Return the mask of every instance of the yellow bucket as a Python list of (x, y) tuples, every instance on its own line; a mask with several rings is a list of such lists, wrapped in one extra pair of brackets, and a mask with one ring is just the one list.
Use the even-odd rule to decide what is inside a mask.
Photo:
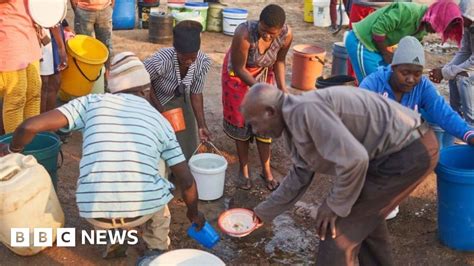
[(109, 55), (108, 49), (103, 43), (96, 39), (85, 35), (77, 35), (67, 42), (68, 64), (70, 66), (61, 73), (61, 90), (66, 93), (72, 96), (83, 96), (90, 93), (94, 84), (102, 75), (102, 67), (107, 60)]
[[(105, 93), (105, 82), (104, 77), (105, 71), (105, 67), (102, 67), (101, 71), (101, 75), (98, 80), (94, 83), (92, 88), (90, 92), (90, 94), (101, 94)], [(58, 96), (61, 101), (63, 102), (67, 102), (78, 97), (74, 96), (73, 96), (65, 92), (61, 89), (58, 92)]]
[(313, 0), (304, 0), (304, 21), (307, 22), (313, 23), (314, 18), (313, 17)]

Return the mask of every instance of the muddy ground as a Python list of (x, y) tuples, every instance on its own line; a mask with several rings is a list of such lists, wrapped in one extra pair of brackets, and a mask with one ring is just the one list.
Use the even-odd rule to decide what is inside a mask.
[[(241, 239), (237, 239), (222, 235), (222, 241), (212, 250), (207, 250), (218, 256), (229, 264), (313, 264), (316, 260), (319, 239), (315, 236), (310, 209), (320, 201), (329, 186), (329, 182), (314, 183), (296, 208), (283, 214), (270, 224), (251, 235)], [(436, 178), (433, 173), (402, 205), (400, 213), (396, 219), (388, 222), (389, 228), (392, 235), (393, 249), (397, 265), (474, 265), (474, 254), (457, 252), (441, 245), (437, 239), (436, 204)], [(220, 71), (224, 55), (230, 44), (231, 38), (220, 33), (203, 33), (202, 48), (212, 59), (213, 65), (206, 82), (205, 95), (205, 108), (208, 125), (214, 136), (213, 143), (224, 152), (230, 164), (227, 170), (225, 195), (222, 199), (212, 202), (200, 202), (200, 208), (205, 214), (210, 223), (217, 228), (217, 217), (224, 209), (235, 206), (251, 208), (268, 195), (261, 180), (257, 178), (260, 169), (256, 147), (251, 145), (251, 173), (256, 185), (252, 191), (235, 190), (238, 168), (234, 144), (222, 131), (222, 119)], [(49, 248), (37, 256), (25, 258), (16, 256), (3, 246), (0, 246), (0, 265), (133, 265), (143, 245), (130, 248), (128, 257), (123, 259), (103, 260), (100, 255), (103, 247), (78, 245), (74, 248)], [(64, 164), (58, 173), (59, 179), (58, 194), (66, 216), (66, 227), (74, 227), (78, 230), (91, 229), (88, 223), (79, 217), (75, 201), (75, 192), (79, 161), (81, 157), (81, 136), (77, 133), (72, 136), (67, 144), (62, 147), (65, 157)], [(284, 6), (288, 16), (288, 20), (294, 31), (294, 44), (317, 44), (328, 51), (325, 73), (330, 73), (331, 58), (330, 54), (332, 43), (342, 40), (342, 33), (334, 37), (325, 29), (317, 28), (302, 21), (302, 1), (286, 1)], [(129, 50), (135, 52), (143, 59), (150, 55), (159, 48), (172, 45), (158, 45), (147, 42), (148, 34), (147, 30), (133, 30), (131, 31), (114, 31), (113, 44), (116, 52)], [(185, 217), (185, 207), (178, 194), (170, 205), (172, 214), (171, 237), (172, 242), (171, 249), (186, 248), (202, 248), (185, 234), (190, 222)], [(279, 139), (273, 146), (273, 156), (272, 165), (276, 176), (281, 179), (289, 167), (288, 158)], [(448, 61), (452, 54), (452, 49), (435, 49), (428, 53), (428, 67), (438, 66)], [(256, 18), (263, 5), (245, 5), (250, 11), (250, 18)], [(292, 52), (288, 57), (287, 80), (291, 78)], [(427, 40), (427, 50), (432, 50), (430, 44), (438, 40), (431, 35)], [(446, 85), (442, 84), (439, 90), (446, 96)], [(68, 17), (73, 22), (71, 12)]]

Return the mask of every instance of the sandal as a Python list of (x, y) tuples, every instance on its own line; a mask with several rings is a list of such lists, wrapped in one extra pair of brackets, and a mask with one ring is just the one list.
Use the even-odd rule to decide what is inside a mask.
[(243, 190), (250, 190), (253, 186), (252, 179), (251, 181), (250, 177), (245, 177), (241, 174), (239, 174), (239, 177), (241, 180), (245, 180), (237, 187)]
[(263, 180), (265, 183), (266, 188), (270, 191), (274, 191), (279, 187), (280, 183), (280, 182), (274, 179), (270, 180), (269, 180), (262, 174), (260, 174), (260, 176)]

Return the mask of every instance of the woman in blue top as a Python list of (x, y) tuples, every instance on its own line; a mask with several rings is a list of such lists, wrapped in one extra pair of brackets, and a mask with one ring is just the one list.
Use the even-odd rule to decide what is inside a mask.
[(409, 36), (401, 40), (393, 58), (393, 62), (391, 66), (381, 67), (377, 71), (366, 77), (360, 85), (361, 88), (370, 90), (392, 99), (409, 108), (425, 114), (435, 123), (450, 134), (470, 144), (474, 144), (474, 132), (471, 128), (450, 106), (438, 92), (435, 87), (428, 78), (422, 75), (425, 60), (423, 47), (416, 38)]
[[(398, 102), (402, 105), (424, 114), (424, 118), (429, 117), (431, 121), (437, 124), (451, 135), (463, 140), (469, 144), (474, 146), (474, 132), (464, 120), (451, 107), (438, 92), (435, 87), (427, 77), (423, 76), (423, 70), (425, 62), (424, 50), (420, 42), (415, 38), (411, 36), (402, 38), (394, 55), (391, 66), (381, 67), (375, 72), (366, 77), (359, 86), (362, 88), (375, 92)], [(398, 214), (398, 205), (397, 208), (388, 215), (386, 219), (392, 219)]]

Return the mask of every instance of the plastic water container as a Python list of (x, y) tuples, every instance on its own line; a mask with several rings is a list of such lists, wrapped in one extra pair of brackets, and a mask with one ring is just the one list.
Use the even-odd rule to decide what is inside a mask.
[(200, 20), (199, 21), (203, 27), (203, 31), (205, 31), (207, 27), (207, 16), (209, 7), (208, 3), (194, 2), (189, 2), (185, 3), (185, 12), (191, 12), (196, 13), (200, 16)]
[[(53, 238), (53, 242), (56, 238), (56, 229), (64, 226), (64, 214), (49, 175), (45, 168), (38, 163), (34, 157), (30, 155), (26, 156), (21, 154), (16, 153), (0, 158), (0, 241), (13, 252), (22, 256), (30, 256), (38, 253), (47, 247), (33, 247), (33, 228), (52, 228)], [(11, 240), (11, 228), (30, 228), (30, 247), (14, 247), (10, 246)]]
[(441, 149), (439, 162), (436, 168), (438, 197), (438, 237), (443, 244), (451, 248), (462, 251), (474, 251), (474, 228), (473, 224), (474, 218), (474, 152), (474, 148), (467, 145), (457, 145)]
[(136, 13), (135, 0), (116, 0), (115, 2), (112, 19), (113, 29), (118, 30), (132, 29), (135, 27)]
[(342, 75), (347, 75), (347, 63), (348, 55), (347, 50), (343, 42), (337, 42), (333, 44), (332, 56), (333, 56), (331, 72), (331, 76)]
[(313, 20), (314, 26), (321, 27), (327, 27), (331, 25), (330, 12), (329, 8), (330, 2), (329, 0), (314, 0), (313, 3), (313, 14), (314, 18)]
[(241, 24), (245, 22), (246, 22), (248, 16), (248, 12), (246, 9), (232, 8), (224, 8), (223, 11), (223, 34), (233, 36), (237, 27)]
[(203, 153), (199, 154), (196, 154), (191, 157), (189, 161), (190, 169), (195, 179), (200, 200), (215, 200), (223, 196), (224, 191), (225, 177), (225, 172), (227, 168), (228, 164), (226, 160), (223, 156), (215, 154), (209, 153)]
[(220, 241), (220, 237), (219, 235), (211, 225), (207, 222), (205, 222), (205, 224), (201, 230), (197, 232), (196, 225), (197, 224), (193, 224), (188, 228), (187, 233), (189, 236), (197, 241), (202, 245), (205, 247), (210, 249)]
[[(195, 266), (199, 265), (212, 266), (225, 266), (224, 262), (216, 256), (207, 252), (201, 250), (193, 249), (177, 249), (165, 253), (153, 259), (147, 263), (145, 262), (143, 265), (157, 266), (161, 265), (174, 266)], [(141, 264), (138, 266), (143, 266)]]
[(349, 25), (349, 17), (347, 15), (344, 5), (337, 4), (337, 22), (338, 26), (341, 21), (341, 10), (340, 12), (339, 8), (342, 8), (342, 24), (340, 25), (345, 25), (343, 26)]

